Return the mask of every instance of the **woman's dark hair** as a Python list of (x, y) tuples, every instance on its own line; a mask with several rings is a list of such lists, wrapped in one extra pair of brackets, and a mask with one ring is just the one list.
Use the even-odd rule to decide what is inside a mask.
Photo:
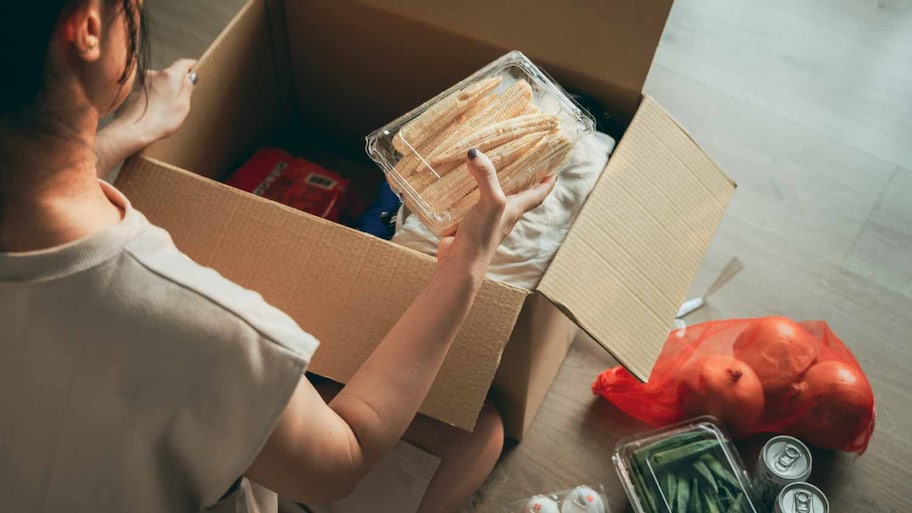
[[(52, 78), (47, 69), (47, 57), (53, 33), (62, 17), (85, 0), (0, 0), (0, 64), (3, 70), (4, 78), (0, 87), (0, 118), (13, 118), (20, 123), (29, 121), (28, 113), (42, 110), (42, 94), (50, 86), (49, 82)], [(121, 10), (124, 15), (128, 42), (126, 66), (119, 80), (120, 85), (126, 83), (135, 67), (138, 83), (141, 84), (148, 60), (147, 32), (144, 9), (137, 6), (135, 0), (104, 0), (110, 14)], [(109, 16), (110, 21), (116, 16)]]

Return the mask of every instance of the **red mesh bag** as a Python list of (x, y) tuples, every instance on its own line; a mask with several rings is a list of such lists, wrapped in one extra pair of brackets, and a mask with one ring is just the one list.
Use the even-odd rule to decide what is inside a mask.
[(737, 438), (768, 432), (791, 434), (815, 446), (864, 453), (873, 432), (875, 420), (874, 396), (870, 385), (859, 364), (845, 345), (823, 321), (795, 322), (782, 316), (761, 318), (713, 321), (675, 330), (670, 333), (647, 383), (642, 383), (622, 367), (607, 369), (598, 376), (592, 387), (594, 393), (602, 396), (626, 413), (653, 426), (662, 426), (703, 414), (713, 415), (720, 419)]

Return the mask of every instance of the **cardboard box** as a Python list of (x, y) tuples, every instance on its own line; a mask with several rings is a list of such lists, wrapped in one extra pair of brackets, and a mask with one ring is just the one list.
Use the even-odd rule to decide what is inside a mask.
[(519, 439), (526, 432), (569, 347), (572, 319), (641, 379), (647, 378), (735, 186), (654, 100), (640, 93), (671, 2), (629, 2), (618, 0), (413, 2), (406, 0), (365, 0), (303, 1), (251, 0), (212, 45), (197, 67), (200, 78), (189, 119), (178, 133), (127, 162), (116, 183), (151, 221), (170, 231), (178, 247), (199, 262), (260, 293), (323, 342), (309, 370), (344, 383), (389, 330), (427, 280), (435, 263), (430, 257), (218, 183), (261, 146), (290, 138), (365, 163), (359, 172), (378, 172), (363, 155), (363, 135), (454, 83), (509, 50), (519, 48), (567, 88), (585, 92), (614, 112), (619, 145), (536, 292), (486, 280), (421, 410), (426, 415), (471, 430), (491, 383), (511, 437)]

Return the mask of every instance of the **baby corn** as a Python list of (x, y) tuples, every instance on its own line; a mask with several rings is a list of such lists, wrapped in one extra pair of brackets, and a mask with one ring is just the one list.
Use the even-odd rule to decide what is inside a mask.
[[(431, 184), (423, 191), (422, 196), (426, 203), (438, 210), (442, 210), (467, 194), (475, 187), (475, 182), (468, 170), (467, 163), (464, 162), (442, 178)], [(542, 143), (545, 133), (532, 133), (493, 149), (487, 155), (496, 168), (507, 167), (512, 163), (525, 157), (528, 152)]]
[[(498, 179), (506, 194), (514, 194), (540, 181), (562, 164), (570, 149), (570, 140), (564, 135), (556, 134), (545, 137), (519, 159), (497, 171)], [(464, 211), (470, 208), (478, 201), (480, 195), (477, 187), (465, 196), (455, 201), (450, 208), (455, 213), (454, 217), (460, 218)], [(537, 166), (532, 174), (525, 177), (521, 176), (523, 172), (533, 166)], [(541, 162), (541, 158), (547, 158), (547, 162)]]
[(525, 154), (519, 159), (515, 161), (498, 172), (498, 176), (501, 183), (505, 185), (512, 179), (531, 167), (541, 163), (547, 158), (550, 162), (556, 157), (563, 158), (567, 153), (571, 145), (571, 141), (565, 135), (558, 133), (546, 137), (541, 141), (530, 151)]
[(457, 161), (454, 161), (432, 167), (428, 167), (424, 162), (419, 163), (411, 179), (410, 184), (416, 192), (423, 194), (426, 188), (439, 181), (444, 179), (463, 164)]
[(497, 99), (497, 94), (490, 94), (483, 97), (478, 100), (464, 113), (457, 117), (456, 122), (459, 123), (463, 123), (492, 103), (492, 102)]
[(492, 77), (469, 85), (461, 90), (455, 92), (431, 106), (424, 112), (401, 128), (393, 140), (394, 147), (404, 155), (409, 147), (416, 148), (435, 134), (443, 130), (462, 114), (468, 110), (480, 99), (484, 97), (498, 87), (502, 81), (502, 77)]
[(457, 126), (453, 132), (436, 146), (440, 148), (448, 148), (476, 131), (481, 130), (493, 124), (512, 118), (522, 112), (532, 99), (533, 93), (531, 86), (524, 80), (519, 80), (509, 87), (493, 101), (463, 123)]
[[(499, 96), (487, 100), (487, 94), (502, 82), (500, 77), (495, 77), (470, 86), (448, 97), (405, 126), (393, 139), (394, 146), (404, 155), (396, 165), (396, 169), (406, 182), (410, 182), (422, 169), (429, 171), (426, 157), (439, 147), (446, 147), (446, 141), (457, 140), (471, 133), (474, 127), (480, 128), (516, 115), (532, 100), (532, 89), (525, 80), (520, 80), (509, 87)], [(453, 116), (440, 114), (441, 110), (437, 107), (452, 98), (458, 98), (461, 93), (471, 89), (473, 100), (468, 101), (466, 108), (458, 112), (450, 101), (450, 112), (456, 112)], [(427, 117), (420, 125), (416, 123), (430, 113), (432, 109), (439, 113), (433, 117), (440, 121), (434, 134), (413, 135), (408, 134), (417, 133), (416, 129), (427, 125)], [(469, 110), (474, 110), (476, 114), (464, 117), (463, 122), (455, 123), (458, 117)], [(472, 108), (472, 103), (481, 104), (480, 108)], [(406, 133), (408, 144), (402, 138), (402, 133)]]
[(560, 126), (556, 118), (539, 114), (530, 114), (504, 120), (477, 131), (456, 143), (453, 147), (433, 152), (428, 159), (432, 165), (436, 165), (451, 161), (464, 159), (467, 151), (472, 148), (484, 151), (497, 147), (509, 141), (523, 136), (530, 133), (541, 132), (556, 132)]

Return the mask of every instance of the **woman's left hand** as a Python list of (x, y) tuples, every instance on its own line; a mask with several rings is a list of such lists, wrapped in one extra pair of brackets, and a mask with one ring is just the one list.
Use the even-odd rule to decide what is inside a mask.
[(95, 146), (97, 175), (102, 178), (110, 174), (118, 164), (147, 146), (161, 139), (171, 135), (179, 129), (189, 113), (191, 96), (195, 85), (191, 79), (190, 72), (197, 61), (189, 59), (181, 59), (162, 71), (147, 71), (145, 77), (145, 87), (138, 89), (126, 100), (113, 119), (97, 132)]
[(148, 144), (171, 135), (179, 128), (189, 113), (191, 96), (195, 85), (190, 78), (190, 72), (197, 61), (189, 59), (181, 59), (162, 71), (148, 70), (145, 75), (145, 87), (137, 90), (125, 103), (115, 118), (129, 124), (134, 124), (136, 130), (144, 135)]

